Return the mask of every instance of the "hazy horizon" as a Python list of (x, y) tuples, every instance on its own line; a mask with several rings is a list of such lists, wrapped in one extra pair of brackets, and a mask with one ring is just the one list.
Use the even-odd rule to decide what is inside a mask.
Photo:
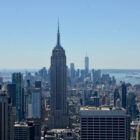
[[(35, 69), (31, 68), (27, 69), (28, 68), (23, 68), (17, 69), (19, 68), (15, 69), (17, 68), (9, 69), (5, 69), (7, 68), (3, 69), (0, 69), (0, 73), (2, 71), (20, 71), (18, 72), (23, 71), (38, 71), (43, 68), (42, 66), (41, 68), (37, 68)], [(105, 68), (107, 69), (99, 68), (95, 68), (94, 70), (108, 71), (120, 71), (118, 70), (123, 71), (140, 71), (140, 69), (117, 69), (119, 68), (115, 69), (109, 69)], [(76, 68), (76, 71), (78, 69), (82, 70), (84, 69)], [(48, 71), (49, 68), (47, 68), (45, 67)], [(90, 72), (92, 69), (89, 69)], [(70, 67), (69, 66), (69, 68), (70, 68)]]

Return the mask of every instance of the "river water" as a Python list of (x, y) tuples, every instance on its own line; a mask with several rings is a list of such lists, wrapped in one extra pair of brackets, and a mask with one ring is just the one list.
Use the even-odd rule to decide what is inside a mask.
[(140, 84), (140, 70), (102, 70), (102, 73), (107, 73), (111, 75), (109, 76), (114, 76), (117, 81), (117, 82), (124, 81), (127, 83), (131, 83), (132, 85), (139, 84)]

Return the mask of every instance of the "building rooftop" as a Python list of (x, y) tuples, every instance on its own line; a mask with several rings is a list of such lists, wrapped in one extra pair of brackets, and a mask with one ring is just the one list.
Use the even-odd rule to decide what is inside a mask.
[(80, 109), (80, 115), (85, 116), (126, 116), (126, 112), (124, 108), (113, 108), (109, 107), (111, 108), (107, 107), (83, 107), (81, 108)]
[(70, 129), (52, 129), (49, 131), (48, 132), (60, 133), (65, 132), (72, 132), (72, 130)]
[(125, 109), (123, 108), (116, 108), (112, 107), (114, 108), (110, 107), (90, 107), (86, 106), (88, 107), (82, 107), (81, 106), (80, 111), (84, 111), (88, 110), (93, 111), (106, 111), (117, 110), (121, 110), (125, 111)]
[(24, 122), (19, 122), (21, 123), (16, 122), (15, 123), (14, 127), (28, 127), (28, 124)]

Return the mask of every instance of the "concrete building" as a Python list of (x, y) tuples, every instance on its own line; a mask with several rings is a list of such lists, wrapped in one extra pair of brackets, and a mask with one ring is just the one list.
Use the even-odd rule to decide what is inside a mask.
[(127, 130), (127, 125), (126, 112), (124, 109), (104, 108), (106, 107), (98, 108), (92, 107), (89, 107), (85, 108), (81, 108), (80, 111), (80, 118), (81, 136), (81, 140), (118, 140), (126, 140), (127, 136), (126, 134)]
[(139, 123), (136, 129), (136, 140), (140, 140), (140, 123)]

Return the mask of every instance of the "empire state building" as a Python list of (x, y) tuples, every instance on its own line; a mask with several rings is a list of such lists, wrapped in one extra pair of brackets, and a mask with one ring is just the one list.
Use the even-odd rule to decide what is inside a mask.
[(67, 108), (66, 92), (67, 90), (66, 81), (67, 73), (66, 75), (67, 70), (66, 63), (66, 58), (65, 51), (62, 47), (60, 43), (60, 38), (59, 25), (58, 23), (57, 41), (57, 43), (55, 47), (52, 52), (51, 61), (51, 66), (50, 70), (51, 74), (50, 76), (51, 88), (51, 105), (50, 122), (50, 128), (54, 129), (61, 128), (67, 128), (69, 124), (69, 122)]

